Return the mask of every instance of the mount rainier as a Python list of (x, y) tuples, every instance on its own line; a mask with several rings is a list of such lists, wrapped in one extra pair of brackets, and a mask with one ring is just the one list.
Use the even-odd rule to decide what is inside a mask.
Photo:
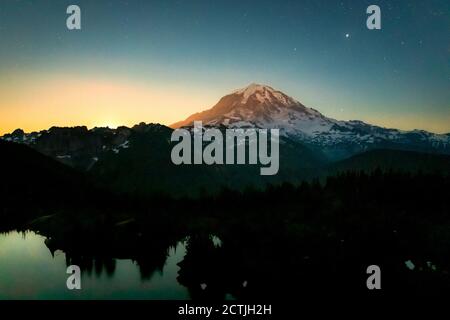
[(291, 97), (266, 85), (252, 84), (245, 88), (237, 90), (225, 96), (211, 109), (192, 115), (185, 120), (172, 124), (172, 129), (191, 125), (195, 121), (202, 121), (204, 126), (223, 126), (231, 128), (278, 128), (283, 136), (302, 143), (316, 150), (323, 152), (330, 161), (339, 160), (372, 149), (391, 149), (450, 154), (450, 134), (436, 134), (420, 130), (404, 131), (371, 125), (358, 120), (344, 121), (336, 120), (325, 116), (315, 109), (307, 107)]

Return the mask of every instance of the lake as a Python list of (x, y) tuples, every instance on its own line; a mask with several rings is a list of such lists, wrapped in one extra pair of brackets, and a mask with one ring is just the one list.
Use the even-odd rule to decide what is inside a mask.
[(93, 271), (83, 271), (81, 279), (82, 290), (68, 290), (66, 286), (67, 277), (66, 270), (66, 253), (60, 250), (56, 250), (53, 255), (45, 243), (46, 238), (31, 231), (23, 232), (14, 231), (7, 233), (0, 234), (0, 299), (161, 299), (180, 300), (189, 299), (190, 295), (187, 288), (178, 283), (177, 279), (179, 268), (178, 263), (183, 260), (186, 253), (186, 245), (185, 241), (179, 241), (176, 246), (169, 248), (166, 260), (162, 269), (153, 272), (147, 277), (143, 277), (136, 262), (130, 259), (113, 259), (113, 272), (109, 272), (97, 267), (94, 261)]

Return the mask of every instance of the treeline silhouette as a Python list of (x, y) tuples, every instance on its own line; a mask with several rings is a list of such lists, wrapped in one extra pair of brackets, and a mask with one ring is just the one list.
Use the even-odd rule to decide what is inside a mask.
[[(338, 174), (321, 181), (304, 182), (298, 185), (286, 184), (268, 187), (265, 191), (248, 189), (242, 192), (225, 189), (217, 195), (200, 198), (172, 198), (166, 195), (156, 195), (146, 198), (127, 196), (89, 196), (73, 204), (41, 210), (47, 214), (24, 223), (22, 216), (13, 227), (17, 229), (30, 229), (48, 237), (52, 250), (60, 249), (67, 252), (70, 262), (77, 261), (89, 270), (99, 273), (103, 264), (108, 274), (115, 270), (111, 258), (129, 258), (137, 262), (143, 279), (149, 279), (155, 270), (161, 270), (169, 248), (175, 246), (178, 241), (187, 239), (187, 254), (181, 263), (178, 281), (189, 288), (192, 297), (202, 299), (224, 298), (227, 292), (243, 300), (258, 297), (292, 298), (291, 292), (309, 295), (374, 294), (366, 288), (366, 267), (376, 264), (382, 269), (382, 294), (438, 295), (450, 289), (450, 177), (442, 174), (412, 173), (376, 170), (372, 172), (349, 172)], [(216, 235), (222, 241), (222, 246), (213, 246), (210, 235)], [(413, 271), (407, 268), (406, 261), (411, 261), (415, 267)], [(209, 284), (205, 290), (200, 288), (201, 283)], [(28, 210), (37, 210), (31, 202)]]
[[(210, 261), (213, 265), (207, 269), (197, 265), (190, 269), (203, 275), (222, 267), (222, 273), (216, 277), (226, 286), (234, 284), (242, 292), (248, 292), (244, 296), (289, 296), (289, 292), (296, 291), (311, 295), (337, 294), (361, 292), (368, 293), (366, 285), (366, 268), (374, 264), (380, 266), (383, 273), (383, 294), (399, 294), (438, 295), (450, 289), (449, 267), (450, 231), (450, 177), (437, 174), (413, 174), (376, 170), (370, 174), (363, 172), (349, 172), (330, 177), (322, 184), (317, 181), (296, 186), (288, 184), (270, 188), (263, 192), (249, 190), (243, 193), (226, 191), (217, 197), (190, 202), (188, 206), (191, 217), (186, 223), (192, 233), (208, 232), (218, 235), (223, 242), (221, 260), (214, 262), (218, 255), (197, 253), (195, 261)], [(406, 261), (412, 261), (416, 268), (412, 271), (406, 267)], [(245, 291), (238, 285), (247, 280), (249, 284)], [(231, 270), (236, 270), (237, 274), (227, 275)], [(234, 288), (223, 288), (223, 293)]]

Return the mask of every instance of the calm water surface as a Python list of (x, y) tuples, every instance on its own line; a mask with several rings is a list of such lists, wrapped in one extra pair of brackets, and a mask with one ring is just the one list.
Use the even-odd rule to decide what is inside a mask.
[(66, 286), (67, 277), (66, 270), (66, 259), (64, 251), (57, 250), (53, 256), (45, 244), (45, 238), (33, 232), (20, 233), (16, 231), (4, 234), (0, 234), (0, 299), (174, 299), (181, 300), (190, 298), (187, 288), (178, 283), (177, 278), (179, 268), (176, 264), (182, 261), (186, 253), (185, 242), (179, 242), (175, 248), (170, 248), (162, 272), (156, 271), (147, 279), (143, 279), (135, 262), (128, 259), (115, 259), (115, 271), (111, 274), (104, 272), (99, 273), (93, 272), (82, 272), (82, 290), (68, 290)]

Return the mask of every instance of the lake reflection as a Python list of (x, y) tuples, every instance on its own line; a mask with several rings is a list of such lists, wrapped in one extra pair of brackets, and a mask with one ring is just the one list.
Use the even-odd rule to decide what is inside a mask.
[[(149, 251), (148, 257), (137, 260), (112, 258), (81, 254), (75, 251), (67, 254), (61, 250), (52, 248), (52, 243), (44, 237), (32, 232), (11, 232), (0, 235), (0, 299), (189, 299), (190, 295), (187, 288), (181, 285), (177, 280), (178, 273), (180, 268), (177, 264), (182, 261), (186, 253), (186, 241), (179, 241), (175, 246), (168, 248), (160, 267), (156, 267)], [(66, 271), (67, 264), (80, 264), (82, 271), (82, 290), (75, 290), (71, 291), (66, 288), (66, 282), (68, 275)], [(156, 260), (161, 261), (160, 256)]]

